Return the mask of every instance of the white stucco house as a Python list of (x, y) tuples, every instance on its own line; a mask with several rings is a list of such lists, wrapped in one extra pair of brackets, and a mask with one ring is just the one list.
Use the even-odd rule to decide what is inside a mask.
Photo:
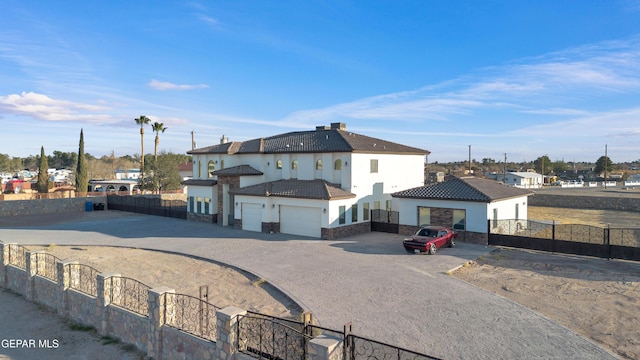
[(532, 188), (541, 188), (543, 185), (543, 175), (533, 172), (507, 172), (505, 178), (505, 184), (516, 187), (525, 189)]
[(487, 243), (488, 220), (527, 219), (528, 197), (534, 194), (527, 190), (505, 185), (496, 181), (474, 177), (462, 177), (451, 179), (442, 183), (429, 186), (422, 186), (393, 193), (394, 206), (399, 212), (399, 233), (404, 234), (412, 234), (421, 226), (431, 225), (448, 227), (460, 232), (461, 241)]
[(188, 220), (213, 222), (220, 225), (262, 232), (279, 232), (328, 239), (370, 231), (370, 209), (390, 209), (392, 205), (391, 193), (422, 185), (424, 181), (424, 161), (428, 151), (347, 131), (345, 123), (332, 123), (331, 126), (318, 126), (315, 130), (292, 132), (240, 142), (226, 142), (224, 137), (220, 144), (187, 151), (193, 157), (193, 178), (183, 182), (188, 188)]

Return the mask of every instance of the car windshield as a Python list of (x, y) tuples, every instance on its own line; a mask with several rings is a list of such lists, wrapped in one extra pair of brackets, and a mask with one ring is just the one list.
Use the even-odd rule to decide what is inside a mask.
[(416, 235), (421, 236), (432, 237), (436, 237), (437, 233), (438, 232), (430, 229), (420, 229)]

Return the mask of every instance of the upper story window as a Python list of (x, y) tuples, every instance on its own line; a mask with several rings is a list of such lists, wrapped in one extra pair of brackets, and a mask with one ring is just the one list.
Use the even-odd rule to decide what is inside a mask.
[(213, 173), (215, 170), (215, 165), (213, 160), (209, 160), (208, 163), (208, 177), (211, 178), (214, 176)]
[(370, 162), (370, 173), (378, 173), (378, 160), (376, 159), (371, 159)]
[(322, 160), (317, 160), (316, 163), (316, 170), (322, 170), (323, 167)]
[(221, 160), (221, 169), (222, 169), (226, 168), (224, 166), (224, 160)]
[(341, 159), (337, 159), (336, 161), (335, 159), (334, 166), (334, 170), (341, 170), (342, 168), (342, 161)]
[(281, 161), (280, 159), (276, 161), (276, 168), (278, 169), (282, 169), (283, 165), (282, 159)]
[(202, 166), (201, 161), (199, 161), (197, 162), (198, 172), (198, 178), (202, 178)]
[(291, 169), (293, 170), (297, 170), (298, 168), (298, 162), (297, 160), (293, 160), (292, 162)]

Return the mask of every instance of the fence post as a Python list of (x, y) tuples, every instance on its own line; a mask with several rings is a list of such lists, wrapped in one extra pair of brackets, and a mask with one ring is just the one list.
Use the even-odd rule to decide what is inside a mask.
[(57, 275), (58, 279), (57, 283), (58, 289), (57, 309), (57, 313), (64, 318), (68, 317), (67, 311), (68, 307), (68, 294), (67, 292), (71, 284), (71, 273), (69, 265), (74, 264), (78, 264), (78, 261), (56, 261), (57, 271)]
[(246, 315), (246, 310), (231, 306), (217, 311), (216, 316), (216, 326), (217, 330), (216, 341), (216, 359), (223, 360), (231, 360), (234, 358), (234, 354), (238, 352), (237, 346), (238, 326), (239, 317)]
[(7, 288), (6, 266), (9, 264), (9, 253), (11, 244), (6, 244), (0, 241), (0, 284), (3, 288)]
[(607, 253), (607, 259), (610, 260), (611, 258), (611, 251), (610, 236), (610, 232), (611, 226), (609, 222), (607, 225), (606, 231), (606, 235)]
[(97, 276), (97, 282), (96, 286), (97, 294), (97, 303), (100, 321), (100, 325), (98, 329), (97, 328), (99, 335), (108, 335), (108, 306), (113, 300), (113, 293), (112, 289), (113, 285), (112, 278), (121, 276), (119, 273), (107, 272), (109, 273), (99, 273)]
[(44, 266), (44, 262), (38, 262), (38, 254), (42, 254), (46, 252), (42, 250), (38, 250), (36, 251), (27, 251), (26, 254), (25, 265), (27, 276), (26, 292), (25, 296), (27, 300), (33, 302), (35, 298), (35, 282), (34, 278), (40, 269), (39, 266)]
[(555, 220), (552, 220), (552, 241), (553, 239), (555, 243)]
[(166, 313), (174, 311), (173, 307), (173, 303), (168, 303), (166, 293), (175, 293), (175, 289), (164, 287), (158, 287), (148, 290), (149, 331), (148, 337), (147, 354), (150, 358), (161, 359), (163, 358), (162, 349), (162, 328), (166, 322)]

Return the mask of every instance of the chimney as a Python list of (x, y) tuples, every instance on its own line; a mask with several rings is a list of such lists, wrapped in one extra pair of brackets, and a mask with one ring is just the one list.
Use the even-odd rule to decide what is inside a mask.
[(316, 131), (329, 130), (331, 129), (331, 127), (323, 125), (319, 126), (316, 126)]
[(343, 123), (337, 122), (335, 123), (331, 123), (331, 129), (334, 130), (346, 130), (346, 123)]
[(220, 139), (220, 144), (224, 144), (228, 143), (228, 137), (227, 137), (223, 134), (221, 138)]

